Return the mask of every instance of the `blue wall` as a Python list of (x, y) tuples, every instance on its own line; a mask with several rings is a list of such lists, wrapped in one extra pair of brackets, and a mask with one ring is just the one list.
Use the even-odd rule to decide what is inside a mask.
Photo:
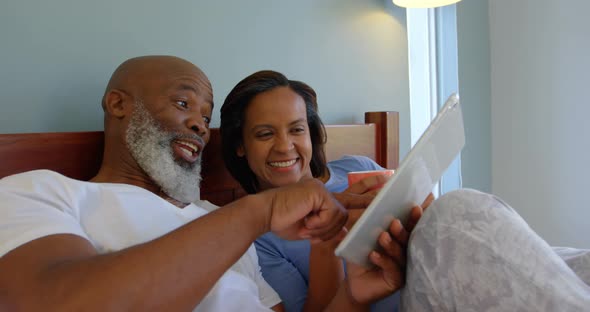
[(51, 1), (13, 0), (0, 3), (0, 34), (1, 46), (0, 69), (0, 133), (93, 130), (102, 129), (102, 113), (99, 102), (110, 75), (116, 66), (129, 57), (148, 54), (174, 54), (198, 64), (209, 76), (213, 84), (216, 104), (213, 126), (218, 126), (218, 110), (226, 94), (240, 79), (257, 70), (272, 69), (284, 72), (289, 77), (307, 82), (318, 91), (321, 113), (326, 123), (362, 122), (364, 110), (395, 110), (400, 112), (401, 126), (401, 152), (404, 156), (409, 146), (409, 109), (407, 40), (405, 26), (405, 10), (394, 7), (385, 0), (357, 1), (353, 0), (295, 1), (257, 0), (242, 1), (234, 0), (217, 1), (179, 0), (166, 1), (112, 0), (90, 1), (59, 0)]
[(457, 3), (457, 32), (459, 89), (464, 118), (466, 137), (466, 144), (461, 158), (463, 186), (488, 192), (492, 192), (491, 157), (491, 124), (490, 43), (488, 9), (488, 0), (465, 0)]

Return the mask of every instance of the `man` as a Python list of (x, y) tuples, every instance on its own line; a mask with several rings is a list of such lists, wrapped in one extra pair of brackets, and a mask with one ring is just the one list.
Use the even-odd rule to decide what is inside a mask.
[[(246, 197), (220, 209), (198, 199), (201, 153), (209, 139), (209, 127), (213, 106), (212, 88), (205, 74), (193, 64), (172, 56), (147, 56), (127, 60), (114, 71), (103, 98), (105, 141), (103, 163), (97, 175), (89, 182), (73, 180), (51, 171), (34, 171), (0, 179), (0, 310), (46, 311), (113, 310), (156, 310), (183, 311), (189, 310), (232, 311), (281, 310), (279, 297), (261, 278), (251, 244), (256, 237), (270, 230), (285, 238), (329, 239), (340, 232), (347, 216), (345, 209), (315, 180)], [(400, 225), (392, 224), (391, 233), (382, 233), (389, 238), (383, 245), (386, 257), (371, 257), (381, 270), (351, 272), (349, 289), (342, 289), (334, 299), (331, 308), (351, 307), (389, 293), (402, 286), (401, 264), (405, 255), (402, 250), (407, 234)]]

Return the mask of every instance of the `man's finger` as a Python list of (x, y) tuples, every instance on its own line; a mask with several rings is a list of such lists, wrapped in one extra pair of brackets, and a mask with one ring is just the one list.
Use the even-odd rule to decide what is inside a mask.
[(331, 239), (338, 235), (343, 231), (344, 227), (334, 227), (332, 228), (328, 228), (308, 230), (303, 230), (302, 238), (306, 239), (310, 239), (311, 243), (316, 243), (326, 241)]
[(339, 202), (347, 209), (363, 209), (367, 207), (371, 202), (375, 196), (368, 194), (362, 194), (340, 193), (333, 193), (334, 198)]
[(336, 209), (322, 210), (316, 213), (312, 213), (307, 216), (304, 220), (305, 226), (309, 229), (319, 229), (328, 227), (332, 227), (336, 225), (344, 225), (348, 219), (348, 211), (344, 209), (340, 208), (341, 209)]

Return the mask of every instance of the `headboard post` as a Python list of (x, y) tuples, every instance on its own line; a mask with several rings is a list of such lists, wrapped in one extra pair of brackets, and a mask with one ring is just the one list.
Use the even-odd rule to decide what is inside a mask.
[(390, 169), (394, 169), (398, 167), (399, 163), (399, 113), (394, 111), (383, 111), (379, 112), (365, 112), (365, 123), (373, 123), (377, 125), (376, 145), (378, 149), (376, 157), (376, 161), (382, 166)]

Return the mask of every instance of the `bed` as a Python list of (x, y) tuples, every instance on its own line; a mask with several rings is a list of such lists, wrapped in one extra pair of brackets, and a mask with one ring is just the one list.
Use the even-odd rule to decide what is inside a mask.
[[(79, 180), (88, 180), (96, 174), (101, 164), (104, 135), (102, 131), (87, 132), (32, 133), (0, 134), (0, 178), (17, 173), (38, 169), (50, 169)], [(326, 125), (327, 136), (326, 153), (328, 160), (337, 159), (346, 154), (363, 155), (371, 158), (385, 168), (394, 169), (399, 165), (399, 116), (397, 112), (389, 111), (387, 112), (365, 112), (365, 124)], [(221, 150), (219, 129), (212, 128), (210, 141), (203, 153), (203, 181), (201, 187), (201, 199), (206, 199), (217, 205), (224, 205), (246, 194), (225, 168), (222, 158), (219, 154)]]

